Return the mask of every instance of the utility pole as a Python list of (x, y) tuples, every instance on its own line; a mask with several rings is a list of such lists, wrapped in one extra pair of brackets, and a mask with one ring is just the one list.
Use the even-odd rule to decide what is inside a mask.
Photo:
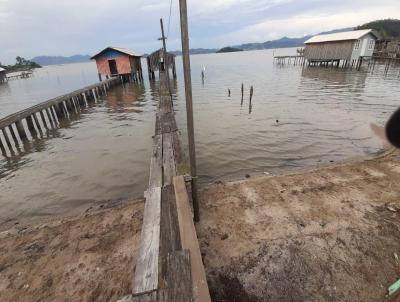
[(163, 51), (164, 67), (166, 74), (167, 83), (170, 95), (171, 95), (170, 83), (169, 76), (169, 69), (167, 61), (167, 55), (166, 44), (165, 40), (166, 40), (164, 33), (163, 21), (161, 17), (160, 20), (161, 30), (162, 36), (161, 38), (163, 42)]
[(182, 53), (184, 74), (185, 90), (186, 103), (187, 119), (187, 127), (189, 147), (189, 152), (190, 166), (192, 186), (192, 195), (194, 214), (194, 219), (197, 223), (200, 219), (199, 207), (197, 195), (197, 180), (196, 157), (195, 149), (194, 130), (193, 114), (192, 95), (191, 74), (189, 52), (189, 39), (188, 30), (187, 11), (187, 7), (186, 0), (179, 0), (180, 10), (181, 35), (182, 47)]

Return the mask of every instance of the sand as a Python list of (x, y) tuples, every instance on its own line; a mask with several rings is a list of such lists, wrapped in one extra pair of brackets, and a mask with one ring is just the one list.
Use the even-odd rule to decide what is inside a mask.
[(79, 215), (73, 217), (61, 216), (31, 221), (14, 221), (0, 226), (0, 297), (2, 302), (11, 301), (113, 301), (127, 294), (131, 289), (136, 252), (139, 245), (143, 211), (143, 200), (136, 200), (113, 203), (88, 209)]
[[(213, 301), (245, 302), (258, 301), (386, 301), (387, 287), (400, 277), (400, 151), (391, 151), (379, 156), (326, 167), (277, 176), (258, 176), (234, 182), (219, 182), (200, 189), (201, 221), (196, 226)], [(133, 200), (92, 207), (75, 216), (60, 216), (32, 220), (10, 221), (0, 226), (0, 301), (115, 301), (130, 292), (139, 243), (143, 211), (144, 200)]]
[(400, 277), (400, 152), (394, 151), (375, 158), (279, 176), (260, 176), (241, 181), (214, 184), (204, 189), (200, 194), (201, 220), (197, 227), (210, 289), (214, 301), (384, 301), (388, 286)]

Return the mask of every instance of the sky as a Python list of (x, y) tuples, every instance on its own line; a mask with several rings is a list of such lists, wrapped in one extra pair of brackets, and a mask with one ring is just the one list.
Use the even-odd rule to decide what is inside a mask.
[[(150, 52), (161, 47), (159, 18), (163, 18), (165, 29), (168, 34), (167, 50), (180, 50), (179, 0), (0, 0), (0, 62), (4, 64), (12, 64), (18, 55), (27, 58), (42, 55), (59, 55), (68, 56), (76, 54), (87, 54), (91, 55), (108, 46), (126, 47), (139, 53)], [(264, 0), (188, 0), (190, 48), (216, 48), (250, 42), (262, 42), (283, 37), (297, 37), (329, 30), (356, 26), (376, 19), (393, 18), (400, 19), (400, 0)]]

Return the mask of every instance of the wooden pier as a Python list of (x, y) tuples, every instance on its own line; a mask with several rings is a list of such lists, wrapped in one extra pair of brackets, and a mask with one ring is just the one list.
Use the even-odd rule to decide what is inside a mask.
[(123, 79), (119, 77), (115, 77), (86, 87), (53, 99), (51, 99), (0, 119), (0, 152), (5, 157), (13, 156), (21, 153), (21, 149), (26, 143), (26, 142), (35, 138), (43, 137), (46, 132), (51, 129), (55, 129), (59, 127), (61, 119), (69, 119), (72, 112), (79, 112), (83, 107), (87, 107), (90, 102), (96, 102), (99, 97), (107, 94), (107, 90), (116, 85), (122, 83)]
[(31, 71), (24, 71), (17, 74), (15, 74), (8, 76), (6, 76), (5, 80), (8, 81), (18, 79), (25, 78), (29, 78), (33, 76), (33, 72)]
[(295, 55), (293, 56), (274, 56), (274, 62), (284, 65), (284, 64), (303, 65), (305, 60), (304, 56), (300, 55)]
[(156, 116), (155, 131), (153, 138), (153, 148), (150, 166), (150, 173), (148, 189), (145, 193), (145, 205), (140, 247), (139, 249), (134, 277), (132, 294), (121, 299), (120, 302), (137, 302), (141, 301), (164, 302), (207, 302), (211, 301), (193, 219), (185, 176), (188, 172), (186, 162), (182, 152), (180, 138), (173, 108), (172, 98), (167, 87), (166, 75), (164, 71), (160, 75), (160, 99)]

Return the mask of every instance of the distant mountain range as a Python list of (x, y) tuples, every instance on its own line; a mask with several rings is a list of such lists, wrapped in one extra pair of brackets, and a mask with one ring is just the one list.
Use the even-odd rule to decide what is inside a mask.
[(90, 61), (90, 56), (88, 55), (74, 55), (69, 57), (59, 56), (39, 56), (35, 57), (30, 60), (38, 64), (43, 66), (46, 65), (53, 65), (64, 64), (77, 63), (86, 62)]
[[(236, 48), (244, 50), (251, 50), (270, 49), (279, 48), (298, 47), (302, 47), (305, 41), (314, 35), (307, 35), (299, 38), (291, 38), (285, 37), (275, 40), (257, 43), (248, 43), (232, 46), (228, 46), (228, 48)], [(357, 27), (355, 29), (371, 28), (375, 30), (384, 38), (400, 38), (400, 20), (392, 19), (386, 19), (384, 20), (376, 20)], [(56, 56), (39, 56), (30, 60), (41, 65), (46, 65), (63, 64), (85, 62), (90, 60), (90, 55), (75, 55), (70, 57)], [(190, 54), (203, 54), (214, 53), (218, 51), (218, 49), (210, 48), (212, 49), (202, 48), (197, 48), (193, 49), (190, 49)], [(322, 34), (327, 34), (353, 30), (354, 28), (350, 27), (319, 33)], [(176, 55), (182, 55), (181, 51), (169, 51)]]
[[(284, 37), (276, 40), (272, 40), (264, 42), (256, 43), (248, 43), (237, 45), (225, 47), (221, 49), (230, 48), (234, 48), (244, 50), (254, 50), (269, 49), (280, 48), (299, 47), (303, 46), (305, 41), (315, 35), (308, 35), (298, 38), (292, 38)], [(196, 48), (198, 49), (190, 49), (190, 54), (201, 54), (214, 53), (218, 51), (218, 49)], [(343, 29), (338, 29), (330, 31), (318, 33), (321, 34), (327, 34), (348, 31), (354, 28), (341, 28)], [(176, 55), (182, 55), (181, 51), (172, 51), (170, 52)]]

